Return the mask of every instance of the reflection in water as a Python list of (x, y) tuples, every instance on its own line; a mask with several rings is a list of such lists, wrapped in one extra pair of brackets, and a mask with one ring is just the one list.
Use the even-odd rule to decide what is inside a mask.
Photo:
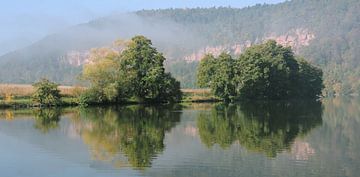
[(224, 148), (228, 147), (232, 144), (237, 141), (244, 147), (250, 151), (261, 152), (270, 157), (276, 157), (277, 153), (285, 150), (289, 150), (296, 137), (305, 135), (312, 129), (322, 123), (322, 107), (321, 102), (298, 101), (288, 102), (283, 101), (281, 102), (253, 102), (241, 103), (237, 105), (228, 105), (221, 104), (217, 105), (209, 112), (204, 112), (200, 113), (197, 121), (200, 137), (203, 143), (209, 146), (217, 144)]
[(43, 133), (48, 133), (50, 130), (58, 128), (59, 126), (60, 117), (61, 113), (60, 109), (52, 109), (48, 108), (50, 109), (38, 109), (33, 111), (34, 119), (35, 117), (35, 122), (34, 126), (35, 128), (40, 130)]
[[(180, 112), (174, 112), (174, 108), (154, 107), (131, 106), (129, 107), (123, 107), (103, 109), (99, 108), (84, 109), (80, 111), (78, 118), (73, 119), (75, 124), (77, 127), (81, 136), (86, 144), (90, 145), (92, 149), (92, 154), (95, 159), (111, 162), (114, 166), (120, 167), (126, 165), (128, 160), (132, 167), (142, 169), (151, 166), (151, 160), (164, 150), (164, 142), (165, 132), (168, 131), (180, 121)], [(123, 154), (127, 157), (125, 158), (121, 155)]]
[[(126, 107), (81, 109), (75, 108), (61, 110), (61, 118), (58, 110), (0, 110), (0, 164), (1, 176), (150, 176), (164, 177), (175, 176), (222, 176), (226, 177), (243, 176), (360, 176), (360, 99), (322, 99), (322, 104), (317, 102), (294, 102), (244, 103), (233, 105), (194, 104), (182, 110), (172, 107), (146, 107), (132, 106)], [(117, 169), (112, 166), (118, 167), (125, 166), (126, 168)], [(89, 158), (89, 151), (94, 160)], [(38, 132), (50, 132), (45, 134)]]
[(314, 155), (315, 153), (315, 151), (308, 142), (305, 142), (301, 140), (295, 140), (291, 148), (291, 153), (296, 160), (301, 160), (306, 161), (304, 160), (309, 160), (309, 157)]
[(336, 176), (359, 176), (360, 172), (360, 137), (359, 139), (360, 131), (360, 97), (356, 98), (343, 98), (327, 99), (323, 100), (324, 110), (323, 116), (326, 120), (319, 132), (307, 138), (313, 142), (312, 145), (318, 151), (322, 152), (321, 158), (315, 160), (318, 167), (326, 161), (326, 165), (322, 171), (330, 171), (334, 169), (341, 169), (342, 174)]

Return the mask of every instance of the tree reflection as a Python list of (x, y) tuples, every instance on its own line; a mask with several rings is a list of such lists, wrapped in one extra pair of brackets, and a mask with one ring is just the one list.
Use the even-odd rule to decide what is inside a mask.
[(35, 118), (35, 122), (34, 126), (35, 128), (40, 130), (43, 133), (48, 133), (50, 130), (55, 129), (59, 127), (59, 124), (61, 112), (59, 109), (37, 109), (33, 111), (33, 114)]
[[(110, 161), (114, 166), (122, 166), (128, 163), (135, 168), (144, 169), (142, 168), (151, 166), (151, 160), (164, 150), (164, 142), (165, 132), (170, 130), (180, 119), (180, 112), (174, 111), (175, 107), (156, 107), (130, 106), (129, 107), (107, 108), (94, 108), (81, 110), (80, 119), (76, 119), (78, 128), (85, 143), (91, 146), (93, 157), (98, 160)], [(121, 154), (125, 154), (126, 158), (121, 157)]]
[(270, 157), (275, 157), (277, 153), (285, 150), (289, 150), (291, 144), (297, 136), (303, 136), (315, 127), (322, 123), (322, 107), (321, 102), (311, 101), (293, 101), (289, 102), (283, 101), (273, 102), (244, 102), (237, 105), (228, 105), (221, 104), (214, 106), (210, 113), (200, 113), (197, 124), (198, 124), (199, 132), (202, 142), (208, 146), (219, 144), (221, 147), (225, 148), (237, 141), (248, 150), (263, 153)]

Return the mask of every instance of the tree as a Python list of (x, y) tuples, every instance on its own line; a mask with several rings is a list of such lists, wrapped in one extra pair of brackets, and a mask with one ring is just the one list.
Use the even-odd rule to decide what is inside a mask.
[(217, 59), (212, 55), (206, 55), (204, 59), (201, 62), (198, 71), (198, 83), (200, 87), (210, 87), (213, 93), (226, 101), (233, 99), (235, 95), (235, 88), (233, 83), (234, 71), (234, 61), (230, 54), (222, 53)]
[(32, 96), (33, 101), (36, 103), (41, 105), (42, 106), (55, 106), (60, 104), (61, 102), (61, 98), (60, 91), (58, 88), (58, 84), (57, 84), (46, 79), (42, 79), (42, 80), (34, 84), (33, 85), (35, 89), (35, 91), (33, 95)]
[(131, 41), (126, 50), (123, 51), (120, 58), (120, 77), (128, 79), (129, 86), (131, 89), (131, 91), (134, 95), (139, 101), (177, 101), (181, 98), (180, 85), (175, 79), (173, 79), (169, 73), (165, 73), (163, 62), (165, 61), (165, 57), (160, 53), (152, 46), (152, 41), (143, 36), (135, 36)]
[(316, 67), (311, 65), (302, 59), (296, 59), (291, 48), (278, 45), (275, 41), (271, 40), (263, 44), (253, 46), (249, 48), (236, 60), (231, 58), (231, 56), (223, 53), (218, 58), (208, 55), (201, 62), (198, 69), (198, 83), (200, 87), (210, 87), (215, 95), (226, 101), (242, 99), (282, 99), (305, 98), (316, 98), (320, 95), (323, 88), (322, 79), (322, 71)]
[(99, 49), (94, 51), (91, 56), (94, 56), (90, 63), (84, 67), (83, 74), (83, 78), (91, 83), (91, 88), (87, 93), (83, 94), (80, 101), (86, 103), (120, 102), (133, 97), (142, 102), (172, 102), (179, 101), (181, 98), (180, 83), (173, 78), (170, 74), (165, 72), (163, 62), (165, 61), (165, 57), (154, 48), (151, 41), (143, 36), (136, 36), (130, 40), (132, 41), (126, 42), (126, 46), (119, 51), (112, 49)]
[(315, 97), (322, 94), (321, 93), (321, 92), (324, 87), (322, 78), (323, 74), (322, 70), (312, 65), (304, 59), (302, 58), (298, 58), (297, 60), (299, 64), (298, 85), (302, 88), (298, 89), (301, 93), (298, 93), (301, 95), (307, 98)]
[(240, 98), (255, 99), (285, 99), (298, 96), (296, 90), (300, 88), (297, 87), (296, 79), (299, 68), (297, 61), (296, 61), (291, 48), (277, 45), (275, 41), (271, 40), (263, 44), (253, 46), (246, 50), (244, 54), (242, 54), (237, 62), (237, 70), (238, 72), (234, 81), (237, 83), (236, 88)]
[(215, 75), (216, 67), (215, 68), (216, 63), (216, 59), (213, 55), (209, 54), (206, 54), (202, 59), (198, 67), (197, 72), (197, 85), (201, 88), (209, 88), (211, 85), (211, 78)]
[(120, 94), (123, 92), (118, 92), (118, 85), (117, 81), (119, 80), (119, 64), (118, 60), (120, 53), (119, 51), (113, 48), (116, 47), (122, 46), (123, 43), (118, 43), (111, 48), (102, 48), (92, 49), (89, 58), (89, 63), (84, 66), (81, 78), (89, 82), (92, 87), (84, 93), (80, 98), (80, 103), (92, 103), (111, 102), (115, 102), (119, 98), (124, 98), (127, 96), (124, 94)]

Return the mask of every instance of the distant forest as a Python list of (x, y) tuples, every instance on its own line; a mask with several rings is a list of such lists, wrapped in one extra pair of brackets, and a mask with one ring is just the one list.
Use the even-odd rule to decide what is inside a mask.
[[(324, 74), (325, 94), (347, 95), (360, 93), (360, 0), (294, 0), (274, 5), (259, 5), (240, 9), (224, 7), (214, 8), (176, 9), (154, 10), (145, 10), (132, 13), (140, 19), (142, 24), (150, 24), (150, 27), (141, 26), (145, 31), (135, 31), (138, 33), (142, 33), (152, 39), (159, 50), (164, 53), (167, 58), (166, 69), (179, 80), (184, 88), (196, 88), (196, 69), (199, 61), (186, 62), (184, 58), (208, 46), (230, 46), (249, 42), (253, 44), (263, 42), (269, 36), (280, 36), (296, 29), (305, 29), (314, 35), (314, 39), (310, 40), (309, 45), (304, 45), (295, 50), (297, 54), (307, 59), (312, 63), (322, 68)], [(75, 33), (67, 32), (52, 35), (27, 48), (10, 53), (0, 58), (0, 82), (29, 83), (44, 75), (52, 80), (65, 84), (75, 84), (77, 75), (81, 72), (82, 67), (67, 65), (57, 60), (67, 52), (73, 50), (83, 50), (108, 44), (120, 36), (126, 37), (132, 35), (121, 31), (125, 29), (131, 29), (137, 26), (133, 24), (125, 25), (123, 19), (120, 23), (117, 16), (105, 17), (73, 28), (68, 31), (80, 31), (85, 26), (95, 30), (85, 34), (76, 36)], [(190, 32), (192, 36), (187, 38), (177, 39), (162, 37), (149, 32), (153, 27), (156, 32), (156, 25), (161, 22), (162, 26), (166, 22), (174, 28), (167, 31), (179, 29)], [(111, 28), (120, 33), (116, 35), (99, 35), (95, 38), (90, 38), (94, 34), (101, 33), (96, 30)], [(57, 50), (47, 50), (49, 42)], [(230, 51), (230, 55), (236, 55)]]
[[(307, 28), (315, 34), (315, 39), (311, 41), (309, 46), (303, 47), (299, 50), (299, 54), (322, 68), (324, 71), (326, 90), (327, 94), (337, 94), (344, 95), (360, 93), (360, 5), (360, 1), (356, 0), (294, 0), (292, 1), (283, 3), (276, 5), (260, 5), (243, 9), (224, 8), (196, 9), (176, 9), (145, 11), (137, 12), (142, 16), (150, 18), (154, 17), (163, 18), (168, 18), (179, 23), (190, 27), (194, 30), (204, 35), (209, 45), (224, 45), (244, 42), (248, 40), (255, 42), (259, 39), (263, 38), (266, 34), (273, 33), (280, 35), (297, 28)], [(194, 83), (194, 69), (198, 64), (197, 62), (191, 63), (186, 63), (181, 61), (176, 64), (169, 67), (169, 70), (182, 82), (184, 87), (195, 87)]]

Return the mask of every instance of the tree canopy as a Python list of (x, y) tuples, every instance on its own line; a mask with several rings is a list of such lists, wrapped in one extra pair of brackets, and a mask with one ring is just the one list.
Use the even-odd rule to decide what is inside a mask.
[(112, 48), (98, 49), (94, 50), (90, 57), (91, 61), (89, 64), (84, 66), (83, 75), (83, 79), (89, 81), (91, 85), (91, 89), (82, 97), (83, 102), (93, 103), (106, 102), (117, 102), (132, 98), (142, 102), (173, 102), (181, 99), (180, 83), (173, 78), (170, 74), (165, 72), (164, 65), (165, 57), (152, 46), (152, 41), (143, 36), (136, 36), (131, 39), (121, 51)]
[(199, 87), (209, 87), (215, 95), (225, 100), (248, 99), (281, 99), (304, 98), (315, 98), (320, 95), (323, 87), (322, 78), (322, 71), (304, 60), (300, 58), (296, 58), (290, 48), (278, 45), (275, 41), (271, 40), (263, 44), (253, 46), (246, 50), (238, 59), (234, 59), (228, 54), (224, 53), (217, 57), (210, 55), (206, 55), (199, 65), (197, 76)]

